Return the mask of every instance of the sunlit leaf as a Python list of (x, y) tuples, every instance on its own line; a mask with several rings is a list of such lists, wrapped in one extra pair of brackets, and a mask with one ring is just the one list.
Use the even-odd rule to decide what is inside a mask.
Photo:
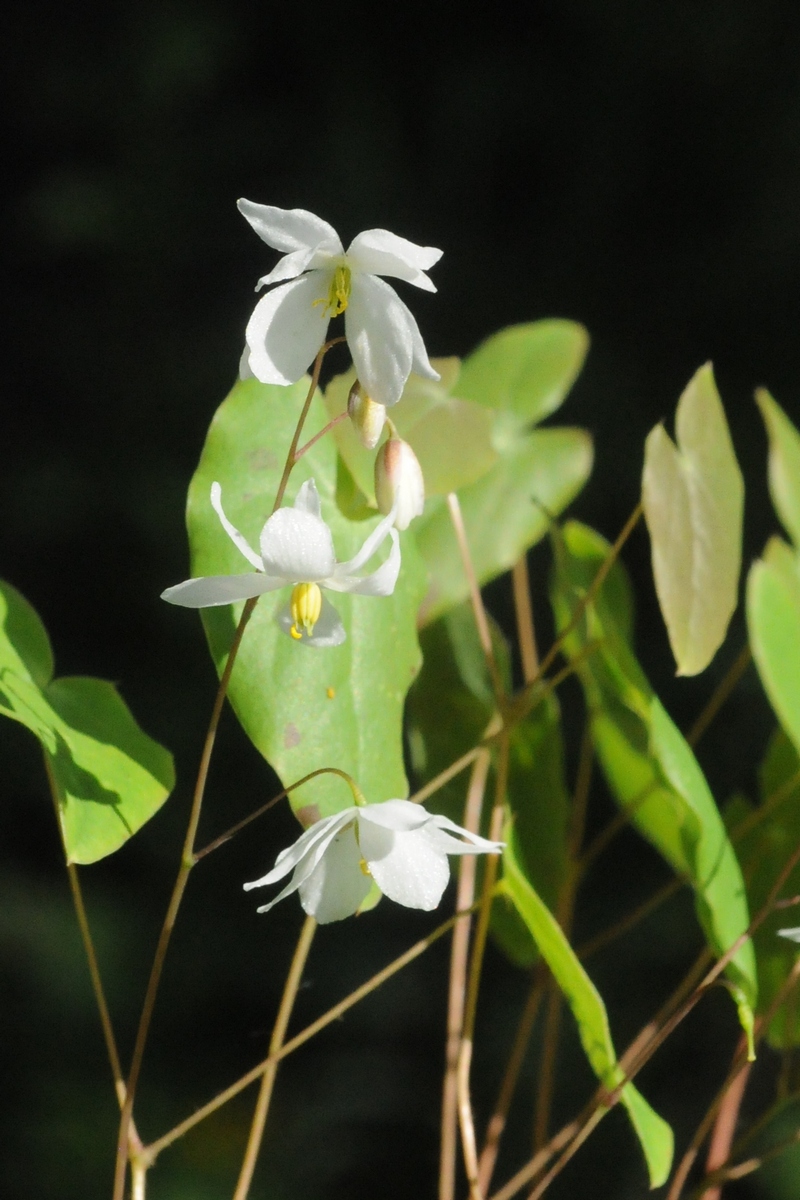
[(769, 442), (768, 475), (771, 496), (776, 511), (795, 546), (800, 548), (800, 433), (782, 409), (766, 389), (757, 389), (756, 399), (766, 426)]
[[(624, 570), (618, 562), (598, 595), (563, 645), (568, 657), (576, 660), (592, 719), (592, 731), (599, 758), (613, 794), (638, 829), (694, 889), (698, 919), (715, 954), (725, 953), (749, 926), (749, 913), (741, 871), (712, 794), (693, 752), (657, 698), (636, 659), (626, 632), (630, 627), (629, 589), (618, 581)], [(558, 627), (564, 629), (611, 549), (607, 542), (588, 527), (570, 521), (556, 540), (556, 560), (552, 596)], [(757, 992), (754, 957), (751, 942), (743, 943), (726, 970), (753, 1006)]]
[[(405, 694), (421, 665), (416, 632), (416, 612), (424, 586), (424, 574), (410, 531), (401, 535), (403, 562), (395, 593), (387, 598), (329, 593), (345, 627), (348, 639), (339, 647), (317, 648), (296, 644), (278, 628), (273, 615), (289, 596), (282, 590), (261, 598), (245, 634), (231, 681), (230, 700), (248, 736), (287, 785), (321, 766), (334, 766), (354, 775), (370, 802), (408, 795), (402, 752), (401, 723)], [(249, 566), (223, 530), (209, 500), (211, 482), (220, 481), (226, 514), (254, 546), (272, 509), (284, 461), (307, 389), (307, 379), (291, 387), (264, 385), (253, 379), (238, 383), (215, 415), (187, 500), (193, 576), (243, 572)], [(320, 495), (323, 516), (331, 528), (338, 558), (343, 561), (356, 553), (379, 518), (351, 521), (337, 507), (337, 455), (335, 441), (326, 435), (300, 461), (291, 478), (286, 500), (292, 503), (302, 481), (313, 477)], [(326, 774), (292, 793), (291, 803), (305, 823), (353, 804), (351, 793), (340, 779)], [(222, 670), (242, 605), (203, 610), (203, 618), (215, 664)], [(320, 396), (313, 400), (303, 436), (304, 442), (323, 428), (328, 418)]]
[(679, 399), (676, 416), (677, 448), (661, 424), (655, 427), (646, 440), (642, 491), (643, 505), (651, 539), (653, 569), (658, 597), (679, 675), (695, 675), (706, 667), (721, 644), (737, 602), (741, 555), (743, 503), (743, 482), (710, 363), (697, 372)]
[(142, 732), (112, 684), (98, 679), (75, 677), (52, 680), (53, 659), (47, 634), (34, 610), (12, 586), (0, 582), (0, 712), (28, 727), (42, 743), (58, 801), (61, 829), (68, 862), (93, 863), (120, 848), (161, 806), (174, 786), (173, 756)]
[[(607, 1089), (614, 1090), (625, 1077), (617, 1060), (603, 1000), (574, 952), (557, 921), (531, 884), (520, 865), (513, 822), (509, 821), (504, 834), (506, 844), (503, 854), (503, 888), (528, 928), (573, 1013), (585, 1053), (594, 1072)], [(658, 1187), (666, 1181), (671, 1168), (674, 1140), (670, 1127), (649, 1105), (631, 1082), (622, 1089), (620, 1100), (626, 1109), (643, 1150), (647, 1164), (651, 1187)]]
[(768, 698), (781, 724), (792, 740), (796, 748), (800, 750), (800, 561), (796, 553), (781, 539), (773, 537), (768, 544), (763, 558), (752, 565), (747, 583), (747, 617), (751, 648), (757, 668)]

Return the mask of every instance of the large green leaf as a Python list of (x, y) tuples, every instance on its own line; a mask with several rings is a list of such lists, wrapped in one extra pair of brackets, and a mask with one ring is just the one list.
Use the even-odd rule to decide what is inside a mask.
[(768, 475), (771, 495), (776, 512), (795, 546), (800, 548), (800, 433), (766, 389), (757, 389), (756, 399), (766, 426), (769, 442)]
[[(502, 888), (525, 923), (565, 997), (576, 1021), (583, 1047), (593, 1071), (607, 1089), (614, 1090), (625, 1076), (617, 1061), (603, 1000), (575, 954), (559, 924), (530, 882), (520, 864), (513, 821), (506, 826)], [(674, 1146), (673, 1134), (668, 1124), (654, 1111), (631, 1082), (622, 1088), (620, 1100), (625, 1107), (643, 1150), (647, 1164), (651, 1187), (658, 1187), (665, 1182), (670, 1172)]]
[(174, 786), (174, 769), (171, 754), (143, 733), (111, 683), (91, 678), (72, 677), (53, 680), (53, 659), (48, 636), (35, 611), (11, 585), (0, 582), (0, 713), (25, 725), (41, 742), (54, 782), (67, 861), (91, 864), (120, 848), (161, 806)]
[(681, 396), (676, 413), (677, 449), (661, 423), (654, 428), (646, 440), (642, 488), (643, 506), (651, 538), (653, 569), (657, 593), (679, 675), (694, 675), (705, 669), (721, 644), (737, 602), (740, 569), (744, 487), (710, 363), (699, 369)]
[[(295, 643), (280, 630), (272, 616), (288, 597), (282, 591), (262, 597), (246, 630), (231, 680), (229, 698), (249, 738), (287, 784), (320, 767), (333, 766), (353, 775), (371, 803), (408, 794), (402, 755), (401, 723), (404, 697), (420, 666), (420, 653), (415, 631), (417, 606), (424, 588), (424, 571), (414, 548), (413, 534), (401, 534), (403, 562), (395, 593), (389, 597), (331, 594), (348, 635), (341, 647), (319, 648)], [(291, 387), (268, 386), (252, 379), (238, 383), (215, 415), (189, 493), (187, 514), (194, 576), (244, 572), (248, 565), (222, 528), (209, 500), (211, 482), (220, 481), (226, 514), (254, 546), (271, 511), (283, 464), (308, 386), (306, 379)], [(286, 500), (292, 502), (302, 481), (314, 478), (340, 561), (353, 556), (378, 520), (351, 521), (336, 506), (337, 452), (333, 438), (325, 436), (301, 460), (291, 478)], [(353, 802), (341, 779), (325, 774), (292, 793), (292, 805), (305, 823), (340, 810)], [(203, 610), (203, 619), (217, 670), (222, 670), (242, 605)], [(312, 404), (302, 439), (312, 438), (328, 421), (320, 396)]]
[[(631, 626), (628, 587), (619, 581), (624, 569), (617, 562), (603, 587), (565, 642), (564, 650), (571, 659), (584, 655), (577, 665), (592, 719), (592, 731), (602, 767), (618, 803), (629, 812), (631, 821), (694, 888), (698, 919), (714, 952), (722, 955), (749, 926), (749, 914), (741, 870), (712, 795), (695, 756), (657, 698), (635, 658), (626, 630)], [(597, 532), (571, 521), (556, 540), (556, 569), (553, 580), (552, 597), (558, 627), (564, 629), (611, 548)], [(753, 1006), (757, 992), (753, 947), (749, 940), (741, 946), (727, 968), (730, 976)]]
[[(737, 840), (737, 847), (743, 864), (751, 910), (756, 914), (764, 906), (780, 872), (797, 847), (800, 834), (800, 757), (782, 729), (777, 729), (770, 741), (766, 755), (759, 772), (759, 780), (762, 805), (769, 805), (771, 810)], [(758, 1010), (760, 1014), (768, 1009), (794, 966), (798, 953), (797, 945), (778, 936), (778, 929), (797, 924), (796, 909), (777, 911), (766, 919), (754, 934), (759, 987)], [(793, 990), (788, 1001), (779, 1008), (767, 1030), (768, 1041), (774, 1046), (782, 1049), (800, 1045), (800, 1012), (797, 995)], [(726, 819), (730, 829), (753, 815), (753, 807), (742, 797), (736, 796), (726, 808)], [(797, 895), (800, 891), (800, 867), (795, 867), (782, 890), (784, 895)], [(773, 807), (776, 798), (781, 802)]]
[(774, 536), (768, 544), (763, 559), (755, 561), (749, 573), (747, 588), (747, 617), (751, 649), (761, 680), (774, 711), (796, 748), (800, 751), (800, 558), (785, 542)]

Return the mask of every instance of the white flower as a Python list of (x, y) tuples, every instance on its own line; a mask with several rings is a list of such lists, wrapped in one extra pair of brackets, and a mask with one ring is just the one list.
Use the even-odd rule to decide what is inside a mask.
[(778, 936), (780, 936), (796, 942), (800, 942), (800, 927), (789, 928), (781, 929), (777, 931)]
[(469, 832), (442, 815), (433, 815), (408, 800), (394, 799), (379, 803), (351, 808), (319, 821), (306, 830), (294, 844), (279, 854), (274, 868), (262, 878), (244, 885), (245, 890), (275, 883), (293, 871), (292, 878), (275, 899), (257, 910), (264, 913), (297, 889), (303, 909), (323, 925), (354, 914), (366, 898), (373, 879), (382, 893), (404, 906), (429, 911), (437, 907), (449, 879), (448, 854), (499, 853), (503, 843), (494, 843)]
[(412, 520), (423, 513), (425, 500), (423, 475), (419, 462), (411, 446), (401, 438), (391, 437), (382, 446), (376, 457), (374, 468), (375, 494), (379, 511), (385, 514), (395, 511), (394, 527), (402, 531), (408, 527)]
[(286, 210), (241, 199), (237, 206), (263, 241), (284, 254), (272, 271), (260, 280), (258, 286), (282, 283), (259, 301), (247, 325), (245, 365), (261, 382), (286, 385), (299, 381), (325, 342), (329, 317), (345, 313), (345, 333), (359, 379), (372, 399), (386, 406), (397, 403), (411, 371), (438, 381), (440, 375), (432, 368), (416, 321), (394, 290), (377, 276), (384, 275), (399, 278), (427, 291), (437, 290), (424, 272), (438, 261), (443, 251), (430, 247), (422, 247), (380, 228), (359, 233), (345, 252), (336, 231), (324, 221), (303, 209)]
[[(212, 483), (211, 502), (227, 534), (257, 572), (192, 579), (164, 590), (162, 598), (175, 604), (193, 608), (216, 606), (249, 599), (285, 586), (294, 585), (290, 602), (275, 616), (282, 629), (297, 641), (314, 646), (336, 646), (345, 640), (346, 634), (337, 611), (321, 594), (320, 588), (383, 597), (393, 592), (400, 568), (399, 537), (392, 527), (394, 512), (379, 523), (353, 558), (343, 563), (336, 562), (331, 531), (321, 517), (320, 500), (312, 478), (300, 486), (294, 506), (281, 508), (267, 520), (260, 537), (260, 555), (254, 551), (241, 533), (230, 523), (222, 509), (220, 483)], [(365, 576), (354, 574), (371, 558), (388, 535), (393, 542), (388, 557), (374, 572)]]

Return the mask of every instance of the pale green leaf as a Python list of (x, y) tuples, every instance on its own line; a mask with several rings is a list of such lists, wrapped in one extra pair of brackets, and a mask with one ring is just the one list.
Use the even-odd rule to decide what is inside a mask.
[[(504, 835), (506, 845), (503, 854), (503, 888), (528, 928), (573, 1013), (585, 1053), (596, 1076), (610, 1092), (619, 1086), (625, 1076), (616, 1057), (604, 1003), (555, 918), (526, 877), (520, 865), (513, 822), (508, 821)], [(643, 1150), (647, 1164), (651, 1188), (665, 1183), (671, 1169), (674, 1141), (670, 1127), (649, 1105), (631, 1082), (622, 1087), (620, 1101), (625, 1106)]]
[[(577, 663), (592, 719), (592, 732), (600, 761), (614, 796), (635, 825), (694, 890), (698, 919), (715, 954), (722, 955), (749, 927), (749, 913), (741, 870), (708, 784), (692, 751), (654, 693), (634, 655), (626, 631), (630, 627), (629, 590), (618, 581), (624, 570), (617, 562), (595, 600), (564, 644), (565, 653)], [(611, 549), (601, 535), (573, 521), (563, 528), (563, 538), (556, 541), (557, 568), (554, 575), (552, 596), (558, 628), (565, 627)], [(754, 956), (751, 942), (743, 943), (727, 968), (732, 981), (741, 987), (752, 1007), (757, 993)]]
[(764, 689), (776, 715), (796, 747), (800, 751), (800, 560), (787, 544), (777, 537), (770, 539), (763, 558), (752, 565), (748, 578), (746, 606), (751, 649)]
[(657, 593), (679, 675), (694, 675), (705, 669), (721, 644), (737, 602), (741, 555), (743, 504), (743, 482), (710, 363), (699, 369), (681, 396), (676, 413), (677, 448), (661, 425), (656, 426), (646, 439), (642, 491), (643, 505), (651, 539), (653, 569)]
[[(401, 720), (405, 695), (420, 666), (420, 654), (416, 634), (416, 613), (424, 585), (424, 570), (415, 551), (412, 531), (401, 534), (403, 562), (396, 590), (389, 598), (328, 593), (346, 628), (347, 639), (340, 647), (322, 648), (297, 644), (279, 629), (273, 615), (289, 598), (285, 590), (262, 596), (246, 631), (231, 679), (230, 700), (246, 732), (286, 785), (318, 768), (334, 766), (353, 775), (371, 803), (408, 794), (402, 754)], [(273, 505), (284, 460), (309, 383), (306, 379), (291, 387), (264, 385), (252, 379), (238, 383), (215, 415), (188, 497), (188, 523), (194, 576), (248, 571), (248, 564), (225, 533), (209, 501), (211, 482), (220, 481), (225, 513), (255, 547)], [(292, 474), (286, 500), (291, 504), (302, 482), (314, 477), (339, 560), (348, 559), (357, 551), (379, 518), (351, 521), (337, 507), (337, 452), (333, 437), (325, 436), (302, 458)], [(352, 805), (352, 796), (342, 779), (325, 774), (292, 793), (291, 802), (304, 824)], [(203, 619), (218, 671), (223, 668), (242, 605), (203, 610)], [(329, 419), (319, 395), (313, 401), (303, 435), (304, 443), (322, 429)]]
[(174, 786), (174, 769), (171, 754), (142, 732), (112, 683), (90, 678), (65, 678), (52, 680), (53, 661), (47, 634), (32, 607), (8, 584), (0, 583), (0, 712), (26, 726), (40, 740), (48, 762), (58, 802), (60, 822), (67, 860), (78, 863), (93, 863), (118, 849), (160, 808)]
[(755, 397), (765, 423), (769, 440), (768, 473), (770, 492), (775, 509), (796, 548), (800, 548), (800, 433), (768, 391), (762, 388), (756, 391)]

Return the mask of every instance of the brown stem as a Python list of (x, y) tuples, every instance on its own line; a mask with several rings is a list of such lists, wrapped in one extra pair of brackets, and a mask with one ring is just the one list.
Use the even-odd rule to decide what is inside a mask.
[(527, 560), (527, 556), (525, 552), (515, 564), (512, 571), (513, 593), (518, 637), (524, 682), (529, 685), (536, 677), (538, 669), (538, 657)]
[(686, 880), (676, 877), (671, 880), (635, 909), (613, 924), (576, 948), (576, 956), (582, 960), (586, 960), (598, 951), (631, 929), (673, 895), (686, 885)]
[(322, 365), (325, 355), (331, 347), (344, 341), (343, 336), (331, 340), (323, 345), (315, 359), (309, 388), (289, 449), (273, 507), (273, 515), (281, 505), (291, 472), (296, 462), (297, 448), (305, 421), (318, 385)]
[[(454, 915), (355, 990), (260, 1063), (198, 1110), (154, 1142), (145, 1147), (143, 1153), (149, 1165), (153, 1163), (159, 1153), (180, 1138), (261, 1077), (271, 1063), (281, 1061), (329, 1025), (338, 1020), (350, 1009), (391, 977), (413, 961), (432, 945), (451, 930), (455, 924), (468, 913), (461, 911)], [(468, 912), (473, 912), (478, 906), (477, 902)]]
[(487, 617), (471, 556), (457, 494), (451, 491), (446, 498), (468, 586), (473, 613), (498, 708), (502, 711), (505, 696), (504, 689), (496, 659)]
[[(752, 1067), (752, 1062), (744, 1062), (735, 1078), (731, 1083), (719, 1108), (711, 1139), (706, 1165), (706, 1172), (710, 1174), (728, 1160), (742, 1101)], [(722, 1190), (718, 1185), (705, 1191), (704, 1200), (720, 1200)]]
[(346, 411), (334, 418), (307, 442), (295, 452), (294, 459), (294, 465), (323, 437), (347, 418), (348, 414)]
[[(470, 1191), (471, 1200), (481, 1200), (482, 1195), (479, 1184), (477, 1146), (471, 1102), (469, 1079), (479, 990), (496, 880), (499, 855), (489, 855), (486, 860), (480, 905), (470, 964), (461, 1041), (457, 1067), (457, 1092), (459, 1121), (465, 1165)], [(509, 744), (507, 736), (502, 736), (499, 743), (494, 802), (490, 823), (489, 839), (498, 842), (502, 834), (506, 800), (509, 759)]]
[(748, 643), (743, 648), (714, 691), (686, 737), (687, 741), (691, 747), (695, 747), (703, 735), (733, 691), (752, 660), (752, 654)]
[[(448, 1000), (444, 1079), (442, 1101), (439, 1188), (439, 1200), (453, 1200), (455, 1192), (458, 1119), (458, 1093), (457, 1080), (460, 1042), (462, 1037), (465, 1003), (469, 940), (472, 920), (466, 916), (455, 926), (452, 943)], [(478, 833), (490, 760), (489, 752), (483, 751), (475, 761), (466, 798), (463, 825), (469, 832)], [(474, 856), (463, 856), (460, 860), (456, 910), (468, 909), (473, 903), (477, 861)]]
[[(274, 1059), (263, 1073), (245, 1155), (233, 1200), (246, 1200), (249, 1190), (263, 1136), (278, 1067), (278, 1060)], [(270, 1056), (275, 1055), (282, 1046), (317, 924), (313, 917), (307, 916), (304, 922), (286, 982), (269, 1047)]]

